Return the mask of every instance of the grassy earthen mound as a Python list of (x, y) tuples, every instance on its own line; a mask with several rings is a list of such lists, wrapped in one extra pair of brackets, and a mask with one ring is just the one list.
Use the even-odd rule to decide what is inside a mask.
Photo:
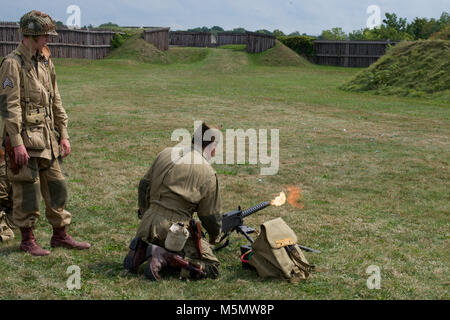
[(168, 51), (162, 51), (158, 49), (152, 44), (144, 40), (141, 35), (137, 34), (126, 40), (120, 47), (113, 50), (108, 54), (107, 58), (114, 59), (136, 60), (142, 62), (159, 64), (180, 63), (193, 63), (204, 59), (208, 54), (208, 48), (170, 47)]
[(367, 91), (379, 94), (410, 96), (414, 96), (435, 97), (439, 99), (447, 99), (450, 95), (450, 41), (442, 40), (421, 40), (423, 41), (405, 42), (400, 43), (389, 49), (386, 54), (368, 68), (357, 74), (353, 79), (341, 86), (343, 90), (360, 92)]
[(307, 66), (311, 64), (307, 59), (299, 55), (294, 51), (277, 40), (276, 45), (272, 48), (265, 51), (261, 53), (255, 54), (251, 54), (251, 58), (254, 63), (258, 65), (275, 66)]

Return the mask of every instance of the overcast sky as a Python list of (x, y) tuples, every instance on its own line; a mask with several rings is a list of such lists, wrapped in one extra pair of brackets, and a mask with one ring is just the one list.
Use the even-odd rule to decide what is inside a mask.
[(327, 0), (315, 0), (311, 1), (299, 0), (130, 0), (126, 1), (120, 0), (22, 0), (18, 1), (0, 0), (0, 21), (18, 21), (23, 14), (33, 9), (41, 10), (51, 15), (53, 19), (66, 23), (71, 14), (67, 13), (67, 8), (71, 5), (77, 5), (81, 11), (81, 26), (92, 24), (94, 26), (107, 22), (112, 22), (124, 26), (154, 26), (169, 27), (173, 30), (184, 30), (188, 28), (219, 25), (227, 31), (240, 26), (252, 31), (259, 29), (267, 29), (271, 31), (278, 28), (287, 34), (296, 31), (313, 35), (319, 35), (323, 30), (341, 26), (346, 33), (366, 27), (366, 22), (371, 14), (367, 14), (367, 8), (371, 5), (378, 5), (383, 19), (386, 12), (394, 12), (400, 17), (404, 17), (411, 21), (416, 17), (439, 18), (443, 11), (450, 12), (450, 0), (343, 0), (339, 1)]

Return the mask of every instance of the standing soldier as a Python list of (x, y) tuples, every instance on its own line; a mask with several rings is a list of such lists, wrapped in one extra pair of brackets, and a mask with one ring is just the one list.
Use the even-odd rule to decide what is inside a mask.
[(46, 216), (53, 229), (53, 235), (50, 243), (52, 247), (62, 246), (67, 248), (88, 249), (90, 244), (76, 242), (66, 232), (66, 226), (70, 224), (71, 215), (65, 208), (67, 201), (67, 188), (65, 179), (57, 159), (60, 154), (64, 157), (70, 154), (71, 149), (67, 130), (68, 118), (62, 104), (56, 80), (55, 68), (50, 58), (50, 51), (46, 45), (50, 35), (56, 35), (54, 21), (46, 14), (39, 11), (30, 11), (20, 19), (20, 31), (24, 38), (17, 48), (4, 59), (0, 68), (0, 110), (4, 125), (3, 137), (7, 156), (7, 174), (12, 186), (13, 194), (13, 213), (14, 223), (20, 228), (22, 240), (19, 248), (35, 256), (49, 255), (50, 251), (41, 248), (37, 243), (33, 233), (33, 228), (39, 216), (41, 193), (46, 205)]
[[(203, 277), (218, 278), (218, 272), (219, 262), (213, 253), (210, 244), (215, 244), (221, 230), (221, 203), (216, 172), (207, 161), (214, 156), (217, 141), (214, 136), (210, 141), (203, 140), (204, 133), (211, 128), (203, 124), (195, 132), (191, 147), (182, 155), (175, 156), (174, 148), (167, 148), (160, 152), (151, 167), (140, 182), (138, 195), (139, 201), (139, 212), (142, 219), (136, 235), (129, 246), (130, 250), (124, 261), (124, 267), (132, 273), (137, 273), (139, 266), (148, 260), (144, 268), (144, 274), (151, 280), (160, 280), (159, 271), (165, 266), (181, 268), (181, 277), (188, 278), (199, 278)], [(208, 233), (209, 243), (202, 236), (200, 224), (191, 218), (196, 211), (202, 224)]]

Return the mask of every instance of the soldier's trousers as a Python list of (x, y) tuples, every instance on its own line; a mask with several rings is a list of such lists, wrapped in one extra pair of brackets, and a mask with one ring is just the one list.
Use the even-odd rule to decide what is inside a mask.
[[(148, 243), (164, 247), (169, 228), (174, 223), (181, 222), (185, 224), (189, 223), (189, 219), (181, 216), (159, 206), (152, 205), (144, 214), (137, 232), (136, 236)], [(199, 258), (197, 252), (194, 241), (189, 237), (181, 253), (187, 261), (194, 263), (203, 267), (209, 278), (217, 278), (219, 273), (219, 261), (213, 252), (208, 242), (203, 238), (201, 239), (202, 253), (201, 259)], [(188, 277), (188, 273), (183, 268), (181, 276)]]
[(45, 203), (45, 210), (47, 219), (52, 226), (58, 228), (70, 224), (71, 218), (71, 213), (65, 210), (68, 196), (66, 182), (59, 163), (55, 158), (53, 161), (47, 159), (31, 157), (28, 162), (28, 166), (24, 166), (20, 169), (18, 174), (13, 174), (9, 166), (7, 170), (8, 177), (11, 183), (13, 192), (13, 214), (14, 222), (19, 228), (32, 227), (36, 222), (40, 215), (41, 193)]

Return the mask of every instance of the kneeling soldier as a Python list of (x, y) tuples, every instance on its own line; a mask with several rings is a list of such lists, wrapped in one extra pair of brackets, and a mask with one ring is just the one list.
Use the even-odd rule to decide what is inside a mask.
[[(181, 277), (188, 278), (217, 278), (219, 273), (219, 262), (213, 253), (210, 245), (215, 244), (220, 234), (221, 226), (221, 203), (217, 177), (215, 171), (207, 161), (214, 156), (218, 137), (212, 137), (210, 141), (204, 141), (203, 137), (206, 131), (211, 130), (205, 123), (195, 131), (192, 146), (180, 155), (176, 155), (175, 148), (167, 148), (158, 154), (154, 162), (139, 184), (139, 211), (142, 220), (136, 234), (130, 245), (130, 250), (124, 261), (124, 267), (132, 273), (137, 273), (139, 266), (148, 260), (144, 268), (145, 275), (152, 280), (160, 280), (159, 271), (165, 266), (181, 268)], [(202, 235), (199, 223), (191, 218), (196, 211), (198, 216), (209, 237), (209, 243)]]

